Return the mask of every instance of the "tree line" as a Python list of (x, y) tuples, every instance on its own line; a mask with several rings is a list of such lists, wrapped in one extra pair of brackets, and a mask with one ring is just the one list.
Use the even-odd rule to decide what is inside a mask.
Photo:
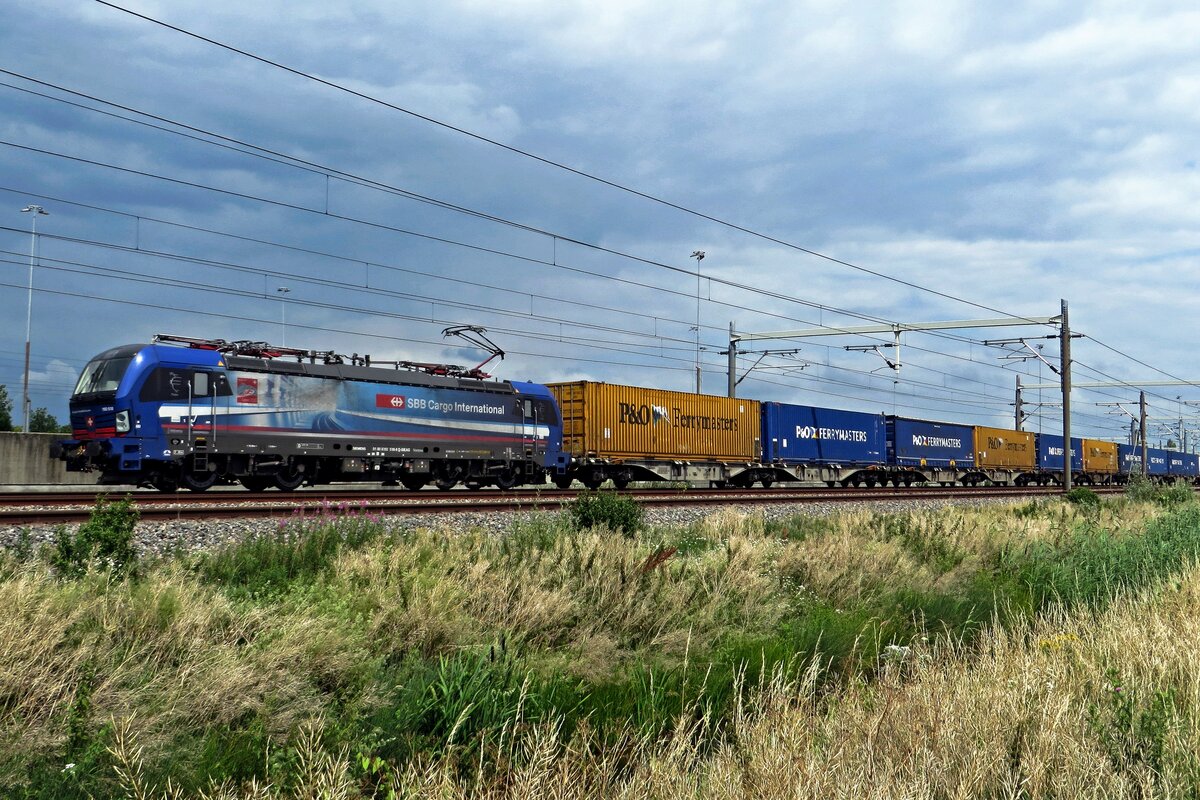
[[(36, 433), (71, 433), (71, 424), (60, 425), (56, 418), (44, 407), (40, 407), (31, 411), (29, 422), (29, 431)], [(0, 383), (0, 432), (21, 430), (21, 426), (14, 425), (13, 414), (13, 402), (8, 393), (6, 385)]]

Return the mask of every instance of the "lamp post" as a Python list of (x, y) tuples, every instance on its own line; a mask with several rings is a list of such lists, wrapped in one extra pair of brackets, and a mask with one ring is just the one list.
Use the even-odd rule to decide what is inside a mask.
[(32, 300), (34, 270), (37, 248), (37, 217), (50, 214), (41, 206), (32, 204), (21, 209), (22, 213), (32, 213), (30, 260), (28, 285), (27, 318), (24, 358), (24, 375), (22, 405), (23, 419), (23, 432), (29, 433), (30, 405), (29, 383)]
[(700, 262), (705, 258), (705, 252), (700, 250), (694, 250), (690, 257), (695, 258), (697, 263), (696, 321), (695, 332), (695, 390), (697, 394), (701, 394), (702, 388), (700, 357), (700, 301), (701, 285)]
[(287, 287), (278, 287), (276, 290), (280, 297), (281, 305), (281, 317), (282, 339), (281, 346), (286, 348), (286, 296), (291, 290)]

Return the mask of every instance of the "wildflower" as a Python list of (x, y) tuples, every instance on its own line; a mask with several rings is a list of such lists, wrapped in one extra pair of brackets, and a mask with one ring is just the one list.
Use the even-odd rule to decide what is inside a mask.
[(72, 762), (73, 763), (67, 763), (63, 768), (62, 772), (67, 772), (73, 770), (76, 764)]

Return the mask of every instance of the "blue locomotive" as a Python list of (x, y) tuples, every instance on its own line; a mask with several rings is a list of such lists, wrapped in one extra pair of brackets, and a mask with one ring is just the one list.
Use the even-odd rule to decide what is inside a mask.
[(157, 336), (153, 344), (125, 345), (100, 353), (85, 367), (69, 403), (73, 439), (56, 443), (50, 455), (65, 461), (68, 471), (99, 471), (99, 483), (149, 485), (164, 491), (204, 491), (219, 482), (238, 482), (255, 492), (273, 486), (286, 491), (308, 484), (361, 480), (403, 485), (415, 491), (432, 482), (445, 490), (461, 482), (471, 488), (539, 483), (566, 470), (558, 411), (548, 389), (540, 384), (489, 380), (479, 369), (405, 362), (372, 365), (369, 358), (273, 347), (267, 344)]

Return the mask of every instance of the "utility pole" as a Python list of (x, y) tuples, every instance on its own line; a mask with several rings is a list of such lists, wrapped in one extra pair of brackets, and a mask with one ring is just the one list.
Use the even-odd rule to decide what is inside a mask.
[(1147, 408), (1145, 390), (1140, 391), (1140, 426), (1139, 431), (1141, 447), (1141, 470), (1143, 477), (1148, 476), (1148, 453), (1147, 430)]
[(1070, 423), (1071, 360), (1070, 347), (1071, 336), (1070, 332), (1067, 300), (1061, 299), (1061, 362), (1060, 366), (1061, 372), (1063, 412), (1064, 464), (1064, 492), (1070, 492), (1072, 484), (1071, 430)]
[(729, 330), (730, 337), (728, 351), (728, 397), (733, 399), (736, 395), (736, 384), (737, 386), (736, 371), (737, 341), (734, 337), (734, 322), (730, 321)]
[(1023, 422), (1022, 393), (1021, 376), (1017, 374), (1016, 379), (1015, 410), (1014, 418), (1015, 428), (1018, 432), (1023, 430)]
[(701, 282), (700, 263), (705, 257), (705, 251), (695, 250), (690, 257), (695, 258), (697, 265), (696, 317), (695, 352), (695, 393), (700, 394), (702, 390), (702, 385), (700, 355), (700, 316)]
[(31, 328), (34, 270), (37, 254), (37, 220), (40, 215), (50, 215), (42, 206), (31, 204), (20, 210), (24, 213), (31, 213), (31, 238), (28, 289), (27, 316), (24, 356), (24, 373), (22, 403), (23, 421), (23, 433), (29, 433), (29, 426), (31, 403), (29, 388), (30, 357), (31, 347)]

